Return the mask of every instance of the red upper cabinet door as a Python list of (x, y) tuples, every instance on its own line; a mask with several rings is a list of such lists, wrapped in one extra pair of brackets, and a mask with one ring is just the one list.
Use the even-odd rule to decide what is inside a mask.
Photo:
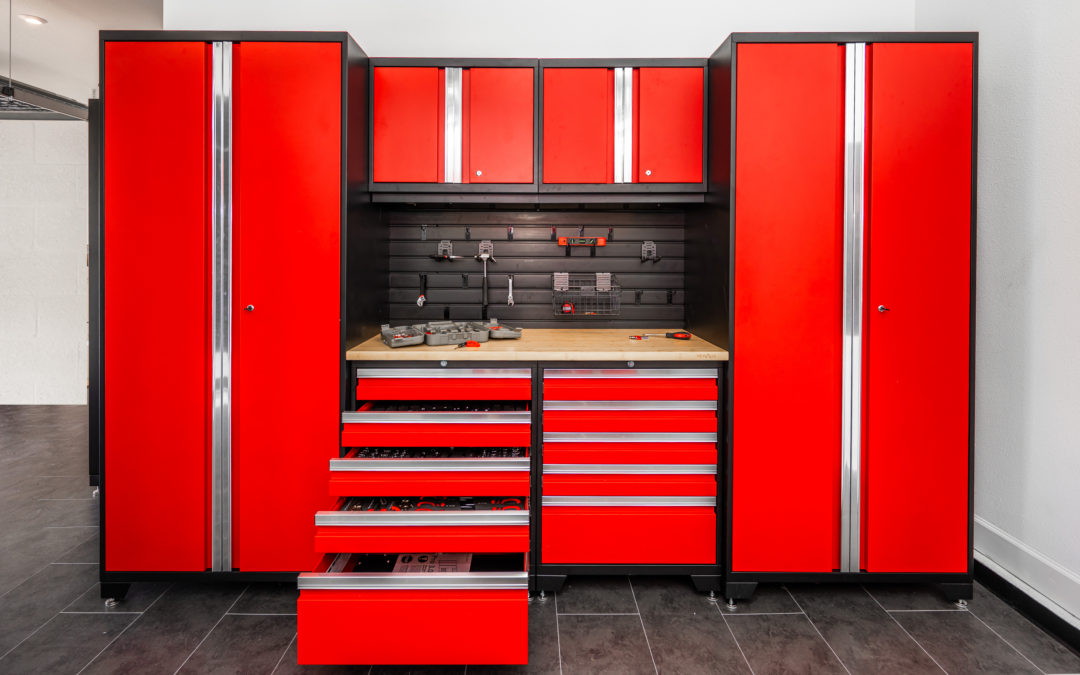
[(378, 182), (399, 182), (432, 183), (439, 182), (443, 158), (440, 143), (441, 106), (444, 99), (441, 70), (433, 67), (375, 67), (373, 77), (373, 181)]
[(964, 573), (968, 571), (969, 379), (970, 335), (973, 49), (971, 44), (873, 44), (869, 56), (869, 244), (867, 442), (865, 453), (868, 476), (866, 567), (868, 572), (921, 572)]
[(740, 44), (737, 48), (735, 217), (733, 385), (732, 570), (743, 572), (830, 572), (839, 566), (840, 528), (843, 242), (844, 50), (836, 44)]
[(543, 74), (543, 183), (568, 183), (597, 184), (612, 183), (614, 179), (614, 72), (605, 68), (545, 68)]
[[(201, 42), (108, 42), (104, 54), (104, 381), (104, 468), (108, 489), (102, 533), (106, 543), (106, 571), (203, 571), (209, 567), (207, 542), (208, 452), (210, 434), (209, 187), (209, 46)], [(168, 335), (168, 374), (163, 374), (161, 347), (152, 336)], [(165, 413), (173, 422), (163, 432), (161, 418)]]
[(637, 118), (634, 122), (638, 150), (635, 154), (635, 183), (702, 183), (703, 151), (703, 110), (704, 70), (700, 68), (662, 68), (642, 67), (637, 78), (639, 105)]
[(473, 68), (469, 71), (468, 114), (468, 148), (462, 155), (469, 163), (463, 172), (463, 181), (473, 183), (533, 183), (534, 115), (534, 68)]
[(340, 43), (292, 43), (250, 42), (234, 46), (234, 210), (232, 338), (232, 410), (233, 566), (242, 571), (309, 571), (315, 563), (313, 513), (330, 505), (326, 487), (328, 460), (338, 455), (341, 356), (340, 305), (341, 140), (342, 53)]

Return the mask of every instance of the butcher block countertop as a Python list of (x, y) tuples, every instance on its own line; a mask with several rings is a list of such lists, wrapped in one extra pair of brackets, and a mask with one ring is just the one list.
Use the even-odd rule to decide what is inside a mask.
[(395, 348), (387, 347), (378, 335), (349, 348), (346, 355), (347, 360), (429, 360), (568, 361), (728, 361), (728, 352), (693, 335), (690, 340), (678, 340), (661, 337), (651, 337), (646, 340), (629, 340), (632, 334), (674, 332), (679, 328), (659, 329), (535, 329), (527, 328), (520, 339), (492, 339), (476, 348), (420, 345)]

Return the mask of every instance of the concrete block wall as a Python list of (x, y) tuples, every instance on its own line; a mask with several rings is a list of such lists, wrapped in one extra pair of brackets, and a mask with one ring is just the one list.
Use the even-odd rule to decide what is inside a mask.
[(0, 404), (82, 404), (86, 402), (88, 362), (88, 269), (86, 265), (88, 226), (88, 124), (76, 121), (32, 121), (4, 120), (0, 122)]

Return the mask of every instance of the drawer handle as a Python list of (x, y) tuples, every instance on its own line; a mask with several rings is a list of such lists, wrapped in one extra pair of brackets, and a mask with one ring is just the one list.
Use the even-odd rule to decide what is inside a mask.
[(518, 412), (492, 412), (482, 413), (460, 412), (350, 412), (342, 413), (342, 422), (351, 424), (360, 423), (397, 423), (420, 424), (430, 423), (445, 424), (529, 424), (531, 420), (531, 411), (520, 411)]
[(607, 506), (620, 506), (631, 507), (635, 506), (654, 507), (713, 507), (717, 505), (716, 497), (694, 496), (563, 496), (542, 496), (542, 507), (577, 506), (588, 506), (592, 507)]
[(417, 590), (455, 589), (528, 589), (528, 572), (471, 572), (469, 573), (432, 574), (352, 573), (303, 573), (299, 575), (297, 584), (300, 590), (351, 590), (374, 589)]
[(718, 369), (712, 368), (688, 368), (684, 369), (546, 369), (543, 373), (544, 379), (582, 379), (649, 378), (715, 379), (718, 377)]
[(717, 471), (717, 466), (713, 464), (543, 464), (543, 474), (591, 475), (715, 475)]
[(492, 526), (529, 525), (529, 510), (516, 510), (514, 511), (403, 511), (399, 512), (329, 511), (318, 511), (315, 516), (315, 526)]
[(675, 433), (636, 433), (628, 432), (624, 433), (582, 432), (544, 432), (542, 440), (546, 443), (717, 443), (717, 434), (713, 432)]
[(357, 377), (363, 379), (458, 379), (531, 379), (532, 370), (520, 368), (512, 369), (478, 369), (462, 368), (458, 369), (410, 368), (357, 368), (356, 373)]
[(717, 411), (717, 401), (712, 399), (706, 400), (668, 401), (557, 401), (550, 400), (543, 403), (543, 410), (548, 411), (577, 411), (581, 412), (596, 411)]
[(436, 459), (330, 459), (330, 470), (342, 472), (366, 472), (371, 471), (388, 472), (528, 472), (530, 468), (530, 457), (516, 458)]

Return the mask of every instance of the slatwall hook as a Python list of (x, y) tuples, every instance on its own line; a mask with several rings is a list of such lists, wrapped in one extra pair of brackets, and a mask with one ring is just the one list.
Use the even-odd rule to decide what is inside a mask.
[(669, 289), (667, 292), (667, 304), (674, 304), (674, 298), (676, 291), (673, 289)]
[(427, 241), (427, 232), (428, 224), (420, 224), (421, 237), (421, 241)]
[(578, 236), (584, 236), (584, 225), (579, 225), (578, 232)]
[(614, 228), (610, 226), (609, 225), (607, 239), (610, 243), (610, 241), (614, 241)]
[(462, 275), (461, 273), (462, 281), (462, 287), (464, 288), (468, 288), (469, 286), (469, 274), (465, 273), (463, 273)]
[(448, 306), (444, 306), (443, 311), (443, 319), (445, 320), (449, 320), (450, 318), (450, 306), (446, 305)]
[(466, 225), (465, 230), (465, 240), (471, 240), (471, 227)]
[(642, 305), (643, 290), (639, 289), (635, 291), (635, 305)]
[(508, 225), (507, 228), (507, 240), (511, 242), (514, 238), (514, 228), (512, 225)]
[(550, 240), (553, 241), (557, 241), (557, 230), (556, 226), (553, 225), (551, 228)]

